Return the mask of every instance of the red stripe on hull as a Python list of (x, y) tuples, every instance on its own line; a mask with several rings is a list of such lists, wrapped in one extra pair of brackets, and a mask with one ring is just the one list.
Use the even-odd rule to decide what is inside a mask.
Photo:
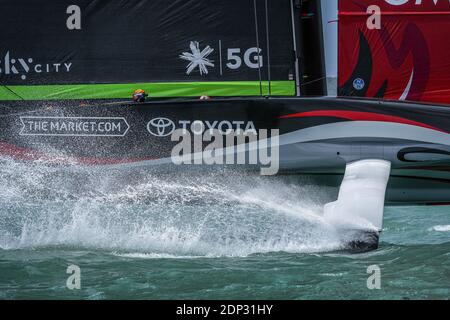
[(143, 158), (121, 159), (94, 158), (84, 157), (77, 157), (62, 155), (49, 155), (38, 151), (16, 146), (4, 142), (0, 142), (0, 154), (11, 158), (16, 160), (35, 161), (39, 160), (45, 162), (53, 163), (57, 162), (61, 164), (76, 164), (89, 166), (98, 165), (111, 165), (132, 163), (136, 162), (152, 160), (156, 160), (158, 158)]
[(282, 116), (279, 118), (284, 119), (298, 118), (311, 117), (331, 117), (355, 121), (375, 121), (395, 123), (406, 124), (425, 128), (446, 133), (448, 132), (432, 126), (419, 122), (412, 120), (407, 119), (400, 117), (382, 114), (366, 112), (355, 111), (337, 110), (319, 110), (317, 111), (311, 111), (298, 113)]

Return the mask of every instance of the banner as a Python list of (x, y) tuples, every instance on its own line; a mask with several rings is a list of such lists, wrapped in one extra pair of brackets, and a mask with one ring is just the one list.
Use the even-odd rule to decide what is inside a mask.
[[(149, 94), (159, 96), (178, 96), (171, 83), (180, 83), (181, 95), (224, 93), (232, 95), (269, 93), (273, 81), (275, 93), (284, 94), (294, 94), (294, 64), (290, 0), (170, 0), (60, 0), (56, 1), (34, 0), (2, 0), (0, 16), (0, 84), (7, 87), (0, 90), (0, 99), (17, 99), (16, 95), (42, 99), (87, 98), (114, 98), (123, 96), (125, 84), (127, 98), (138, 85), (163, 89)], [(205, 83), (205, 87), (199, 88), (199, 83)], [(102, 83), (103, 87), (91, 87)], [(191, 92), (189, 83), (193, 83)]]
[(450, 49), (450, 44), (448, 40), (450, 29), (450, 0), (340, 0), (339, 8), (339, 95), (401, 100), (408, 100), (450, 104), (450, 60), (448, 56)]

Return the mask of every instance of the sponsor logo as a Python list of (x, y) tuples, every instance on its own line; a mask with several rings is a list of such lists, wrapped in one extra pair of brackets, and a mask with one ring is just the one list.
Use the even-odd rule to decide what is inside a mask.
[(365, 86), (365, 82), (364, 80), (360, 78), (356, 78), (353, 82), (353, 85), (354, 89), (358, 90), (362, 90)]
[(389, 4), (397, 6), (406, 4), (409, 0), (384, 0)]
[(228, 134), (232, 131), (247, 133), (256, 133), (256, 129), (253, 121), (238, 121), (220, 120), (206, 121), (196, 120), (192, 121), (184, 120), (180, 120), (179, 123), (180, 127), (184, 130), (189, 130), (195, 134), (201, 134), (205, 132), (205, 130), (212, 130), (216, 129), (222, 134)]
[[(257, 47), (251, 47), (246, 49), (242, 48), (222, 48), (222, 41), (218, 40), (218, 54), (219, 62), (217, 63), (220, 69), (220, 75), (222, 76), (224, 72), (223, 65), (227, 67), (230, 70), (237, 70), (246, 67), (252, 69), (263, 68), (263, 60), (262, 49)], [(210, 59), (211, 55), (215, 50), (212, 46), (208, 45), (202, 49), (201, 49), (198, 41), (191, 41), (189, 46), (191, 51), (182, 52), (179, 56), (179, 58), (188, 62), (186, 69), (186, 74), (191, 75), (197, 68), (200, 76), (208, 75), (211, 69), (215, 68), (214, 60)], [(226, 53), (226, 55), (222, 56), (222, 52)]]
[(189, 63), (186, 68), (186, 74), (188, 75), (198, 67), (200, 75), (208, 74), (208, 70), (207, 67), (214, 67), (213, 59), (212, 61), (207, 57), (215, 50), (209, 46), (207, 46), (202, 50), (200, 50), (199, 43), (198, 41), (190, 41), (190, 48), (191, 52), (184, 52), (180, 55), (180, 59), (188, 61)]
[[(409, 0), (385, 0), (388, 4), (396, 6), (404, 5), (411, 1)], [(421, 0), (415, 0), (415, 4), (417, 5), (421, 5), (423, 1)], [(436, 6), (438, 4), (439, 0), (433, 0), (433, 2)], [(430, 0), (425, 1), (426, 2)]]
[(102, 117), (20, 117), (22, 128), (19, 134), (25, 136), (95, 136), (100, 137), (104, 136), (111, 137), (122, 137), (126, 135), (130, 128), (125, 118), (113, 117), (104, 118)]
[(147, 130), (153, 135), (157, 137), (165, 137), (169, 136), (177, 129), (181, 129), (185, 131), (188, 131), (194, 134), (202, 134), (208, 130), (216, 130), (223, 135), (231, 133), (232, 131), (241, 132), (245, 134), (250, 133), (256, 133), (256, 128), (253, 121), (208, 120), (204, 121), (200, 120), (179, 120), (177, 124), (168, 118), (158, 117), (149, 121), (147, 125)]
[(170, 135), (174, 132), (175, 128), (175, 123), (171, 120), (167, 118), (158, 117), (160, 118), (155, 118), (149, 121), (148, 125), (147, 123), (147, 128), (148, 132), (155, 136), (160, 137), (166, 137)]
[(0, 74), (11, 75), (15, 75), (20, 76), (21, 80), (26, 80), (28, 74), (36, 74), (65, 73), (70, 73), (72, 66), (72, 62), (58, 63), (43, 63), (35, 61), (35, 59), (31, 58), (15, 58), (11, 56), (10, 51), (7, 51), (3, 58), (4, 59), (0, 59)]

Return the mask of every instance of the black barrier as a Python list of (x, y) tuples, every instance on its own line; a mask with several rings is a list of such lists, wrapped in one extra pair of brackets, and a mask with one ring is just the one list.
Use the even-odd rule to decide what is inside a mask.
[(284, 81), (292, 80), (294, 69), (290, 0), (172, 0), (130, 0), (124, 1), (94, 0), (2, 0), (0, 15), (0, 83), (4, 85), (28, 85), (114, 83), (193, 81)]

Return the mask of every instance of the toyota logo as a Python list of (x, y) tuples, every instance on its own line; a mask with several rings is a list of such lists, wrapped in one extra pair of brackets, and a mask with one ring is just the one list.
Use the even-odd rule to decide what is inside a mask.
[(149, 121), (147, 125), (147, 130), (153, 135), (159, 137), (165, 137), (170, 135), (174, 132), (175, 128), (175, 125), (173, 121), (167, 118), (163, 118), (161, 117), (159, 118), (155, 118)]

